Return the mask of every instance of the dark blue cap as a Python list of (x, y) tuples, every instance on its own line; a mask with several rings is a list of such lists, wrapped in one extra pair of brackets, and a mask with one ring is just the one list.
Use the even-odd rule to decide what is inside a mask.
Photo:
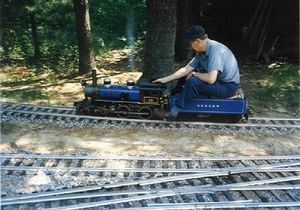
[(185, 44), (189, 44), (192, 40), (194, 40), (198, 38), (200, 38), (205, 35), (206, 35), (205, 30), (202, 26), (198, 25), (194, 25), (190, 27), (185, 31), (184, 38), (184, 40)]

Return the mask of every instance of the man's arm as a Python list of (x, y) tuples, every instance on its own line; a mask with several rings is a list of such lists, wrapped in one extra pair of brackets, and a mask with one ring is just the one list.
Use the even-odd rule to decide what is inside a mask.
[(167, 83), (174, 80), (178, 79), (187, 75), (191, 73), (194, 69), (194, 68), (188, 65), (182, 68), (170, 75), (165, 77), (154, 80), (153, 83)]
[(218, 74), (218, 70), (213, 70), (207, 73), (192, 72), (192, 75), (205, 82), (211, 84), (213, 84), (217, 79)]

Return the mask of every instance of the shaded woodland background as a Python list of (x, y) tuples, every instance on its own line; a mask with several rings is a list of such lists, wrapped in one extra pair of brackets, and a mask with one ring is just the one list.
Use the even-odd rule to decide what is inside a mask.
[[(185, 29), (192, 25), (197, 24), (204, 26), (210, 38), (225, 44), (234, 52), (239, 62), (248, 59), (249, 76), (256, 78), (270, 73), (270, 80), (264, 83), (265, 92), (264, 97), (279, 98), (283, 101), (288, 101), (299, 110), (299, 0), (293, 0), (161, 0), (67, 0), (1, 0), (0, 5), (0, 62), (0, 69), (13, 69), (17, 66), (26, 67), (32, 74), (32, 80), (45, 72), (53, 78), (47, 77), (48, 81), (58, 82), (54, 75), (64, 75), (72, 79), (79, 75), (88, 75), (92, 68), (102, 66), (99, 57), (126, 48), (127, 72), (136, 71), (144, 72), (142, 77), (150, 79), (159, 77), (172, 73), (180, 65), (185, 65), (194, 53), (183, 44), (183, 36)], [(267, 67), (272, 63), (276, 64), (271, 73), (261, 69), (253, 71), (251, 65), (258, 62)], [(3, 85), (17, 83), (23, 78), (8, 81), (2, 80)], [(10, 96), (11, 92), (5, 91), (4, 96)]]
[[(78, 68), (79, 57), (78, 42), (76, 31), (81, 29), (79, 25), (77, 28), (75, 13), (84, 17), (86, 11), (80, 9), (80, 5), (85, 5), (90, 17), (89, 20), (85, 20), (92, 28), (90, 36), (91, 45), (86, 47), (92, 47), (95, 55), (99, 55), (113, 49), (125, 47), (127, 45), (125, 32), (128, 13), (129, 10), (135, 11), (134, 13), (136, 29), (135, 30), (136, 36), (140, 36), (145, 27), (145, 1), (100, 1), (94, 0), (89, 2), (80, 0), (67, 0), (63, 1), (59, 0), (3, 0), (0, 7), (1, 11), (1, 60), (5, 63), (10, 63), (23, 61), (28, 64), (43, 64), (56, 71), (73, 71)], [(70, 68), (74, 70), (67, 70)]]
[[(76, 14), (82, 14), (83, 19), (85, 15), (84, 10), (80, 10), (80, 5), (87, 5), (90, 18), (84, 22), (90, 24), (91, 31), (90, 46), (96, 55), (118, 48), (133, 45), (139, 45), (140, 49), (144, 47), (146, 68), (152, 63), (160, 62), (159, 67), (163, 71), (169, 72), (174, 58), (178, 61), (182, 61), (188, 58), (188, 51), (183, 42), (183, 33), (186, 28), (194, 24), (200, 24), (205, 27), (210, 38), (217, 40), (229, 46), (239, 56), (253, 55), (258, 59), (262, 57), (267, 62), (271, 62), (272, 56), (283, 56), (295, 62), (299, 62), (299, 0), (253, 0), (249, 1), (235, 0), (220, 1), (216, 0), (170, 0), (158, 1), (150, 0), (146, 1), (134, 0), (108, 0), (104, 1), (88, 0), (3, 0), (1, 4), (1, 59), (4, 64), (19, 60), (23, 60), (28, 63), (44, 63), (50, 62), (61, 67), (68, 63), (79, 64), (78, 40), (76, 34), (81, 27), (76, 20)], [(169, 41), (176, 37), (175, 42)], [(171, 51), (175, 48), (175, 52)]]
[[(177, 33), (178, 33), (176, 45), (182, 44), (180, 41), (182, 36), (182, 32), (184, 28), (189, 25), (201, 23), (207, 30), (211, 38), (218, 40), (227, 45), (234, 50), (240, 55), (255, 55), (258, 57), (264, 54), (272, 48), (274, 55), (278, 56), (280, 55), (289, 57), (293, 60), (299, 62), (299, 1), (295, 0), (286, 1), (282, 0), (257, 0), (245, 1), (241, 0), (213, 1), (192, 1), (188, 4), (184, 1), (178, 0), (178, 8), (185, 8), (183, 9), (178, 9), (177, 17), (181, 24), (178, 23)], [(179, 57), (181, 55), (177, 53)]]

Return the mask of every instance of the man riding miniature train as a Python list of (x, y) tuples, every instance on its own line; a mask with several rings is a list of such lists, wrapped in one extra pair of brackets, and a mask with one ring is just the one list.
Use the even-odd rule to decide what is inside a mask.
[(77, 114), (81, 114), (107, 116), (114, 115), (127, 118), (138, 117), (144, 119), (175, 119), (179, 113), (184, 117), (201, 118), (216, 120), (227, 120), (238, 123), (240, 119), (248, 119), (248, 101), (241, 97), (233, 97), (239, 88), (239, 71), (236, 59), (230, 50), (225, 46), (215, 41), (208, 39), (204, 29), (200, 26), (193, 26), (186, 31), (185, 36), (185, 40), (189, 45), (197, 54), (188, 64), (187, 66), (166, 77), (154, 80), (153, 83), (166, 83), (181, 78), (185, 83), (182, 91), (178, 94), (169, 94), (166, 85), (143, 83), (135, 85), (132, 80), (127, 86), (111, 84), (111, 81), (104, 81), (104, 84), (97, 85), (96, 71), (92, 71), (92, 84), (83, 83), (85, 99), (74, 103)]
[(216, 41), (209, 39), (203, 27), (198, 25), (196, 25), (187, 29), (184, 35), (185, 43), (198, 54), (184, 67), (168, 76), (154, 80), (153, 83), (167, 83), (174, 80), (182, 78), (185, 79), (185, 83), (176, 103), (171, 109), (170, 114), (172, 117), (176, 117), (180, 111), (184, 106), (186, 102), (198, 97), (217, 98), (228, 98), (235, 95), (240, 87), (240, 76), (237, 61), (233, 53), (224, 45)]

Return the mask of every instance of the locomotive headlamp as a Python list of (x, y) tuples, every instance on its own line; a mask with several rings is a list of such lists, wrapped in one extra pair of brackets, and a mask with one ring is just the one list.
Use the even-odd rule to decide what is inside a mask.
[(127, 82), (127, 86), (130, 90), (131, 89), (134, 87), (135, 83), (133, 79), (128, 79)]
[(104, 85), (105, 87), (109, 87), (111, 84), (111, 79), (109, 78), (105, 78), (104, 81)]

